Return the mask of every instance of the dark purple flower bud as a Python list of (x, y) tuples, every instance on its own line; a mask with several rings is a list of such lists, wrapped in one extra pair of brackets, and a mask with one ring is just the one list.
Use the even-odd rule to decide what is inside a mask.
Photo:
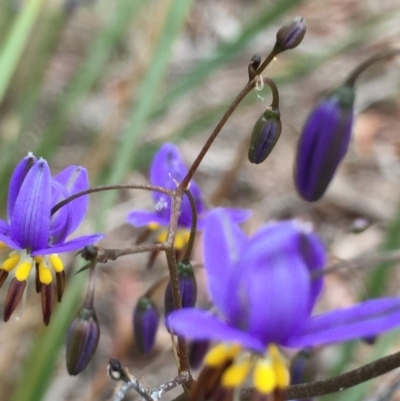
[(202, 363), (205, 356), (208, 351), (210, 343), (210, 341), (206, 340), (196, 340), (198, 341), (193, 341), (188, 344), (188, 354), (189, 364), (192, 369), (197, 369)]
[(281, 52), (287, 50), (292, 49), (298, 46), (302, 41), (305, 35), (306, 31), (306, 23), (305, 18), (301, 17), (296, 17), (293, 21), (285, 25), (279, 29), (276, 36), (276, 40), (275, 49)]
[[(181, 298), (183, 308), (193, 307), (195, 305), (197, 297), (197, 284), (192, 265), (189, 263), (179, 262), (177, 266), (177, 270), (179, 282), (179, 287)], [(170, 313), (175, 310), (173, 302), (173, 297), (172, 292), (171, 283), (169, 282), (166, 289), (164, 301), (166, 324), (168, 330), (167, 318)]]
[(145, 295), (138, 299), (138, 301), (134, 311), (133, 319), (134, 333), (138, 349), (140, 353), (145, 354), (149, 353), (152, 349), (154, 345), (159, 322), (159, 313), (153, 301)]
[(85, 370), (97, 348), (100, 334), (100, 329), (94, 308), (89, 308), (83, 307), (75, 319), (71, 323), (68, 329), (66, 349), (66, 354), (67, 370), (70, 375), (77, 375)]
[(268, 107), (264, 113), (260, 117), (257, 121), (253, 129), (248, 154), (248, 160), (252, 163), (258, 164), (264, 161), (271, 152), (272, 151), (280, 136), (282, 128), (279, 109), (272, 107)]
[(311, 202), (319, 200), (323, 195), (333, 177), (336, 170), (346, 153), (350, 141), (353, 121), (353, 107), (355, 96), (354, 88), (349, 86), (341, 86), (319, 103), (309, 116), (302, 130), (298, 144), (294, 176), (296, 188), (300, 196)]

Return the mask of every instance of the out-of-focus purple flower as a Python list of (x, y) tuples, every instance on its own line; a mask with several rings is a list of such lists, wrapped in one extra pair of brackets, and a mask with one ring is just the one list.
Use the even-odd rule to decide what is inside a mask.
[(298, 193), (306, 200), (312, 202), (320, 199), (330, 183), (338, 166), (346, 154), (351, 137), (353, 118), (353, 107), (355, 96), (354, 88), (349, 86), (342, 86), (332, 93), (321, 102), (317, 106), (310, 114), (302, 130), (298, 144), (294, 175), (295, 183)]
[(57, 283), (57, 295), (60, 302), (62, 296), (65, 280), (65, 276), (63, 264), (58, 254), (64, 252), (73, 251), (98, 241), (103, 235), (98, 234), (79, 237), (70, 241), (66, 241), (67, 237), (76, 230), (84, 218), (88, 203), (88, 196), (80, 197), (66, 205), (52, 216), (51, 211), (52, 207), (60, 201), (80, 191), (87, 189), (89, 185), (86, 169), (76, 166), (70, 166), (52, 178), (47, 162), (42, 159), (37, 160), (30, 152), (16, 167), (10, 180), (7, 206), (8, 222), (0, 220), (0, 243), (3, 248), (11, 248), (9, 256), (0, 267), (0, 287), (11, 271), (15, 270), (15, 275), (11, 282), (6, 300), (4, 312), (4, 321), (8, 321), (20, 300), (26, 286), (31, 271), (35, 266), (36, 272), (36, 290), (41, 293), (44, 324), (48, 324), (50, 320), (53, 294), (52, 283), (54, 270)]
[(148, 296), (144, 295), (138, 299), (133, 316), (133, 323), (134, 333), (138, 349), (140, 353), (145, 354), (149, 353), (152, 349), (154, 345), (159, 323), (159, 313), (153, 301)]
[[(285, 361), (279, 354), (278, 346), (300, 348), (349, 340), (376, 334), (400, 325), (400, 298), (391, 298), (370, 300), (345, 309), (337, 310), (312, 317), (311, 313), (323, 286), (323, 277), (311, 278), (311, 274), (322, 268), (327, 260), (323, 244), (308, 226), (296, 221), (277, 222), (265, 225), (249, 240), (222, 210), (216, 209), (206, 217), (203, 230), (204, 265), (206, 270), (209, 293), (220, 316), (215, 316), (205, 311), (193, 308), (187, 308), (171, 313), (169, 320), (170, 330), (191, 340), (222, 341), (205, 356), (205, 365), (194, 391), (195, 397), (208, 396), (216, 388), (210, 388), (206, 383), (219, 374), (221, 388), (228, 392), (241, 385), (253, 369), (254, 387), (260, 396), (268, 396), (284, 390), (289, 382), (289, 373)], [(245, 353), (241, 352), (244, 348), (258, 356), (257, 362)], [(201, 395), (195, 393), (200, 390)]]
[(94, 308), (83, 307), (76, 318), (71, 323), (68, 329), (66, 348), (66, 354), (67, 370), (70, 375), (77, 375), (85, 370), (96, 350), (99, 341), (100, 333), (100, 329)]
[(276, 144), (280, 136), (282, 128), (279, 109), (270, 107), (260, 116), (253, 129), (248, 154), (248, 158), (251, 163), (259, 164), (264, 161), (271, 152)]
[[(186, 166), (183, 161), (177, 146), (170, 143), (165, 143), (154, 156), (150, 171), (150, 182), (152, 185), (162, 187), (173, 191), (183, 179), (188, 171)], [(158, 242), (162, 242), (166, 240), (167, 234), (167, 227), (169, 226), (171, 211), (171, 200), (169, 196), (158, 192), (153, 192), (154, 205), (155, 211), (134, 211), (129, 214), (127, 218), (128, 222), (137, 227), (146, 227), (157, 232), (157, 238)], [(182, 201), (180, 214), (178, 220), (178, 229), (176, 236), (175, 248), (179, 250), (185, 247), (188, 239), (192, 220), (192, 214), (189, 201), (185, 195)], [(198, 229), (201, 229), (203, 219), (207, 213), (200, 189), (196, 183), (192, 180), (189, 188), (194, 198), (198, 215)], [(231, 218), (236, 222), (242, 222), (250, 217), (251, 211), (242, 209), (226, 209), (230, 214)]]

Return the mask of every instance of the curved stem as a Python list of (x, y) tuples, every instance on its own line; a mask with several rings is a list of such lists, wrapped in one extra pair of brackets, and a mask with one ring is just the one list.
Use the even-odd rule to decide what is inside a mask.
[(354, 86), (357, 79), (365, 70), (377, 62), (392, 58), (392, 57), (400, 54), (400, 49), (389, 49), (391, 50), (386, 50), (371, 57), (362, 63), (353, 70), (345, 81), (344, 85), (349, 86)]
[(192, 219), (189, 239), (184, 255), (182, 259), (182, 262), (187, 263), (189, 263), (193, 249), (195, 239), (197, 230), (197, 223), (198, 219), (197, 210), (194, 198), (190, 190), (186, 190), (185, 194), (188, 198), (190, 203), (192, 215)]
[(274, 81), (271, 79), (267, 77), (265, 78), (264, 79), (264, 83), (266, 83), (270, 88), (272, 92), (272, 100), (271, 107), (277, 109), (279, 109), (279, 93), (276, 85)]
[(121, 184), (115, 185), (108, 185), (100, 186), (81, 191), (61, 201), (54, 206), (51, 211), (51, 215), (53, 215), (60, 209), (67, 204), (76, 199), (82, 196), (94, 193), (113, 190), (132, 189), (136, 189), (154, 191), (160, 192), (170, 196), (172, 196), (172, 191), (168, 190), (164, 188), (150, 185)]

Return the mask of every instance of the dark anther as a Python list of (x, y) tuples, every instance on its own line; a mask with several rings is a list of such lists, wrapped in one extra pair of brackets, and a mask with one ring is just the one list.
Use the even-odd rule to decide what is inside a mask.
[(112, 358), (110, 358), (109, 363), (107, 367), (107, 372), (109, 377), (113, 380), (118, 381), (122, 380), (122, 381), (126, 382), (130, 381), (130, 379), (119, 360)]
[(254, 55), (251, 60), (250, 64), (248, 66), (249, 80), (253, 80), (257, 74), (256, 73), (256, 72), (258, 68), (261, 63), (261, 57), (257, 55)]

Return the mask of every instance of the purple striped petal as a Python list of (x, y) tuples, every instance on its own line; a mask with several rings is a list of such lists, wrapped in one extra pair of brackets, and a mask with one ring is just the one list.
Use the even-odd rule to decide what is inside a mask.
[(152, 223), (160, 224), (160, 225), (164, 226), (168, 226), (169, 224), (169, 220), (170, 219), (166, 220), (157, 215), (156, 213), (147, 211), (134, 211), (130, 213), (129, 213), (127, 217), (127, 221), (134, 226), (139, 227), (147, 226), (148, 225)]
[(32, 256), (38, 256), (50, 254), (55, 253), (61, 253), (65, 252), (74, 251), (84, 248), (85, 246), (93, 244), (97, 242), (101, 239), (105, 237), (103, 234), (94, 234), (92, 235), (82, 236), (67, 242), (53, 247), (49, 247), (37, 250), (32, 252)]
[(247, 331), (261, 339), (265, 344), (271, 342), (280, 343), (290, 336), (301, 331), (309, 316), (310, 290), (310, 281), (309, 272), (299, 252), (298, 246), (300, 233), (293, 222), (283, 222), (271, 225), (260, 231), (247, 244), (239, 262), (236, 272), (236, 285), (232, 285), (232, 289), (236, 287), (236, 295), (230, 297), (240, 300), (239, 310), (234, 312), (233, 316), (237, 316), (241, 319), (235, 322), (236, 327), (245, 327)]
[(222, 341), (230, 343), (237, 343), (248, 349), (254, 350), (258, 352), (265, 352), (265, 346), (261, 341), (247, 333), (234, 328), (224, 323), (216, 317), (205, 311), (193, 308), (185, 308), (170, 314), (168, 318), (169, 327), (176, 333), (189, 339), (198, 340), (207, 340)]
[[(73, 210), (70, 204), (67, 204), (51, 216), (50, 231), (50, 244), (53, 245), (58, 244), (64, 242), (68, 235), (70, 231), (70, 226), (72, 218)], [(52, 206), (56, 205), (59, 201), (68, 197), (68, 193), (65, 187), (53, 179), (52, 184)]]
[[(66, 188), (68, 196), (78, 193), (89, 188), (89, 182), (87, 170), (85, 168), (78, 166), (69, 166), (54, 177), (54, 180), (58, 182)], [(73, 212), (70, 215), (69, 230), (67, 236), (76, 230), (83, 220), (85, 216), (88, 207), (89, 197), (87, 194), (86, 196), (82, 196), (74, 200), (68, 204)]]
[(373, 336), (382, 332), (400, 326), (400, 298), (386, 298), (366, 301), (355, 306), (319, 315), (310, 319), (306, 326), (300, 334), (289, 338), (283, 345), (290, 347), (300, 347), (326, 344)]
[(230, 286), (229, 278), (234, 268), (235, 263), (239, 258), (240, 252), (247, 240), (244, 234), (237, 225), (233, 223), (223, 209), (216, 208), (208, 214), (204, 222), (203, 235), (203, 247), (204, 261), (207, 277), (208, 288), (212, 301), (223, 315), (228, 318), (230, 317), (232, 308), (228, 298), (232, 290)]
[(30, 152), (26, 157), (20, 161), (14, 170), (10, 180), (8, 194), (8, 200), (7, 209), (8, 219), (10, 223), (13, 215), (14, 206), (23, 182), (28, 172), (33, 165), (37, 160), (35, 156)]
[(0, 233), (0, 241), (7, 245), (9, 247), (13, 249), (19, 249), (17, 250), (24, 249), (22, 246), (15, 241), (10, 238), (9, 236), (4, 234), (5, 233)]
[(5, 234), (7, 234), (9, 231), (10, 227), (8, 223), (0, 219), (0, 233)]
[(14, 205), (10, 234), (11, 238), (20, 244), (24, 248), (33, 251), (47, 247), (50, 230), (51, 192), (51, 177), (50, 170), (46, 161), (40, 158), (29, 171), (24, 180)]

